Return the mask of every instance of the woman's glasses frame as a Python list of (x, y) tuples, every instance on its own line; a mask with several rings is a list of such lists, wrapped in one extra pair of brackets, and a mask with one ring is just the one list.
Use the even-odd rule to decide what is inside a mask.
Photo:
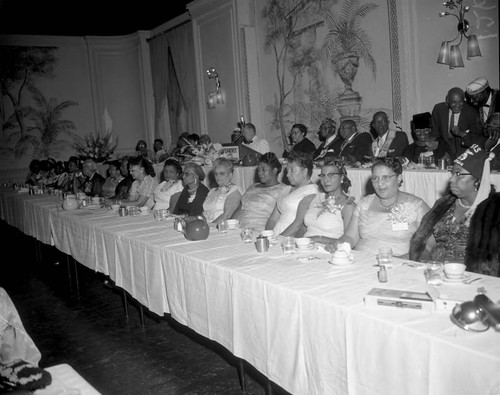
[(384, 182), (382, 183), (387, 183), (392, 177), (396, 177), (399, 175), (397, 174), (393, 174), (391, 175), (375, 176), (371, 176), (369, 177), (370, 181), (374, 184), (379, 182), (380, 181)]

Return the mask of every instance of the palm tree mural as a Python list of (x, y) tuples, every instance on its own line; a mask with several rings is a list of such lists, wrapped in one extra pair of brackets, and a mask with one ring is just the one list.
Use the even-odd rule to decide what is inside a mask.
[(345, 86), (344, 92), (340, 95), (338, 109), (341, 114), (341, 120), (352, 119), (359, 121), (359, 114), (361, 106), (361, 98), (358, 92), (352, 91), (352, 84), (358, 71), (360, 58), (362, 59), (375, 77), (376, 71), (376, 63), (371, 51), (371, 42), (369, 36), (361, 26), (362, 19), (379, 6), (373, 3), (361, 4), (360, 0), (344, 0), (339, 13), (335, 13), (331, 8), (325, 8), (325, 14), (328, 31), (323, 43), (321, 54), (323, 61), (331, 63)]

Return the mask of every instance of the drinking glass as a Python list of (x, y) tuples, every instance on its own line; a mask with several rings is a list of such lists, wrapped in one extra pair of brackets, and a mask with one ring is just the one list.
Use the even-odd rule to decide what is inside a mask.
[(222, 220), (218, 225), (218, 227), (219, 233), (220, 233), (224, 234), (228, 232), (228, 225), (226, 220)]
[(295, 251), (295, 238), (291, 236), (285, 236), (282, 243), (283, 253), (287, 254), (296, 252)]
[(253, 241), (253, 233), (251, 228), (245, 228), (242, 230), (241, 237), (243, 242), (246, 243), (252, 243)]
[(378, 263), (380, 266), (385, 265), (390, 265), (392, 262), (392, 249), (389, 247), (382, 247), (378, 249), (378, 256), (377, 254)]

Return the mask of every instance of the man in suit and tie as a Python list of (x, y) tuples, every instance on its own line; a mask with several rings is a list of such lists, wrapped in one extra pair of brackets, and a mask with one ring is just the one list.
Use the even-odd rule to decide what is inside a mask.
[(373, 141), (371, 153), (373, 157), (401, 157), (404, 151), (409, 144), (407, 136), (405, 132), (389, 129), (389, 121), (387, 113), (381, 111), (374, 113), (371, 125), (378, 137)]
[(432, 113), (432, 133), (449, 144), (451, 157), (452, 161), (473, 144), (477, 144), (482, 147), (484, 142), (479, 121), (479, 114), (477, 110), (465, 102), (465, 93), (461, 88), (455, 87), (449, 90), (446, 97), (445, 102), (439, 103), (434, 106)]
[(339, 128), (339, 133), (343, 140), (339, 149), (339, 157), (345, 157), (346, 161), (351, 162), (365, 162), (371, 158), (371, 145), (373, 141), (371, 134), (366, 132), (358, 133), (357, 126), (354, 120), (343, 120)]
[(489, 119), (496, 113), (500, 113), (500, 91), (497, 89), (492, 89), (489, 85), (489, 83), (486, 78), (480, 77), (471, 82), (467, 87), (466, 92), (467, 98), (471, 105), (477, 109), (478, 109), (480, 116), (480, 120), (481, 126), (485, 129)]
[(328, 156), (333, 156), (336, 149), (341, 145), (342, 139), (339, 135), (336, 129), (336, 122), (329, 118), (325, 118), (325, 119), (320, 126), (318, 134), (318, 137), (321, 142), (320, 146), (316, 149), (313, 155), (313, 160), (316, 162), (323, 160)]

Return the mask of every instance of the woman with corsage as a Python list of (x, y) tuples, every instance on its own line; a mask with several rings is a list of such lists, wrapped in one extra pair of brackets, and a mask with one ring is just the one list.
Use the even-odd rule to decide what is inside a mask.
[(234, 168), (233, 162), (226, 158), (221, 157), (214, 160), (213, 165), (213, 172), (217, 187), (211, 188), (203, 204), (204, 215), (209, 223), (218, 224), (222, 221), (231, 218), (240, 205), (242, 194), (238, 186), (232, 183)]
[(155, 202), (153, 209), (169, 209), (175, 207), (178, 198), (183, 189), (182, 180), (182, 168), (179, 162), (172, 158), (165, 160), (162, 176), (163, 176), (163, 180), (155, 189), (153, 194)]
[[(498, 233), (500, 213), (500, 208), (498, 203), (493, 204), (493, 198), (487, 198), (495, 190), (490, 183), (490, 161), (493, 157), (474, 143), (454, 161), (449, 184), (449, 194), (437, 200), (432, 208), (423, 219), (421, 225), (411, 239), (410, 259), (418, 261), (449, 261), (466, 263), (469, 270), (486, 274), (499, 275), (498, 259), (499, 253), (499, 244)], [(481, 209), (478, 215), (474, 214), (478, 205)], [(496, 239), (484, 235), (497, 234)], [(490, 207), (488, 213), (482, 207)], [(496, 234), (490, 231), (496, 227)]]
[(173, 211), (173, 214), (181, 215), (196, 216), (203, 214), (203, 204), (208, 193), (208, 188), (201, 182), (205, 179), (205, 174), (201, 166), (192, 162), (187, 162), (183, 168), (183, 183), (184, 187), (180, 195), (176, 205)]
[(341, 161), (336, 161), (331, 158), (327, 158), (321, 169), (319, 176), (322, 192), (316, 195), (312, 201), (304, 217), (304, 223), (306, 230), (303, 236), (311, 238), (313, 242), (325, 244), (332, 242), (342, 236), (347, 228), (356, 205), (353, 197), (347, 194), (349, 188), (351, 184), (344, 166)]
[(275, 154), (271, 152), (262, 155), (259, 159), (256, 172), (260, 182), (251, 185), (243, 195), (241, 201), (241, 205), (233, 215), (233, 218), (238, 219), (239, 223), (242, 228), (253, 228), (259, 230), (264, 230), (267, 221), (274, 209), (279, 196), (288, 193), (290, 186), (284, 184), (279, 181), (278, 177), (282, 170), (282, 166)]
[(386, 157), (377, 159), (371, 167), (372, 175), (370, 179), (376, 193), (361, 198), (355, 209), (347, 229), (341, 237), (325, 248), (331, 252), (335, 251), (338, 243), (348, 242), (353, 249), (366, 252), (374, 256), (378, 253), (379, 247), (391, 247), (395, 256), (407, 256), (409, 251), (410, 239), (420, 224), (422, 218), (429, 209), (428, 205), (420, 198), (414, 195), (400, 191), (399, 187), (402, 183), (402, 166), (397, 158)]

